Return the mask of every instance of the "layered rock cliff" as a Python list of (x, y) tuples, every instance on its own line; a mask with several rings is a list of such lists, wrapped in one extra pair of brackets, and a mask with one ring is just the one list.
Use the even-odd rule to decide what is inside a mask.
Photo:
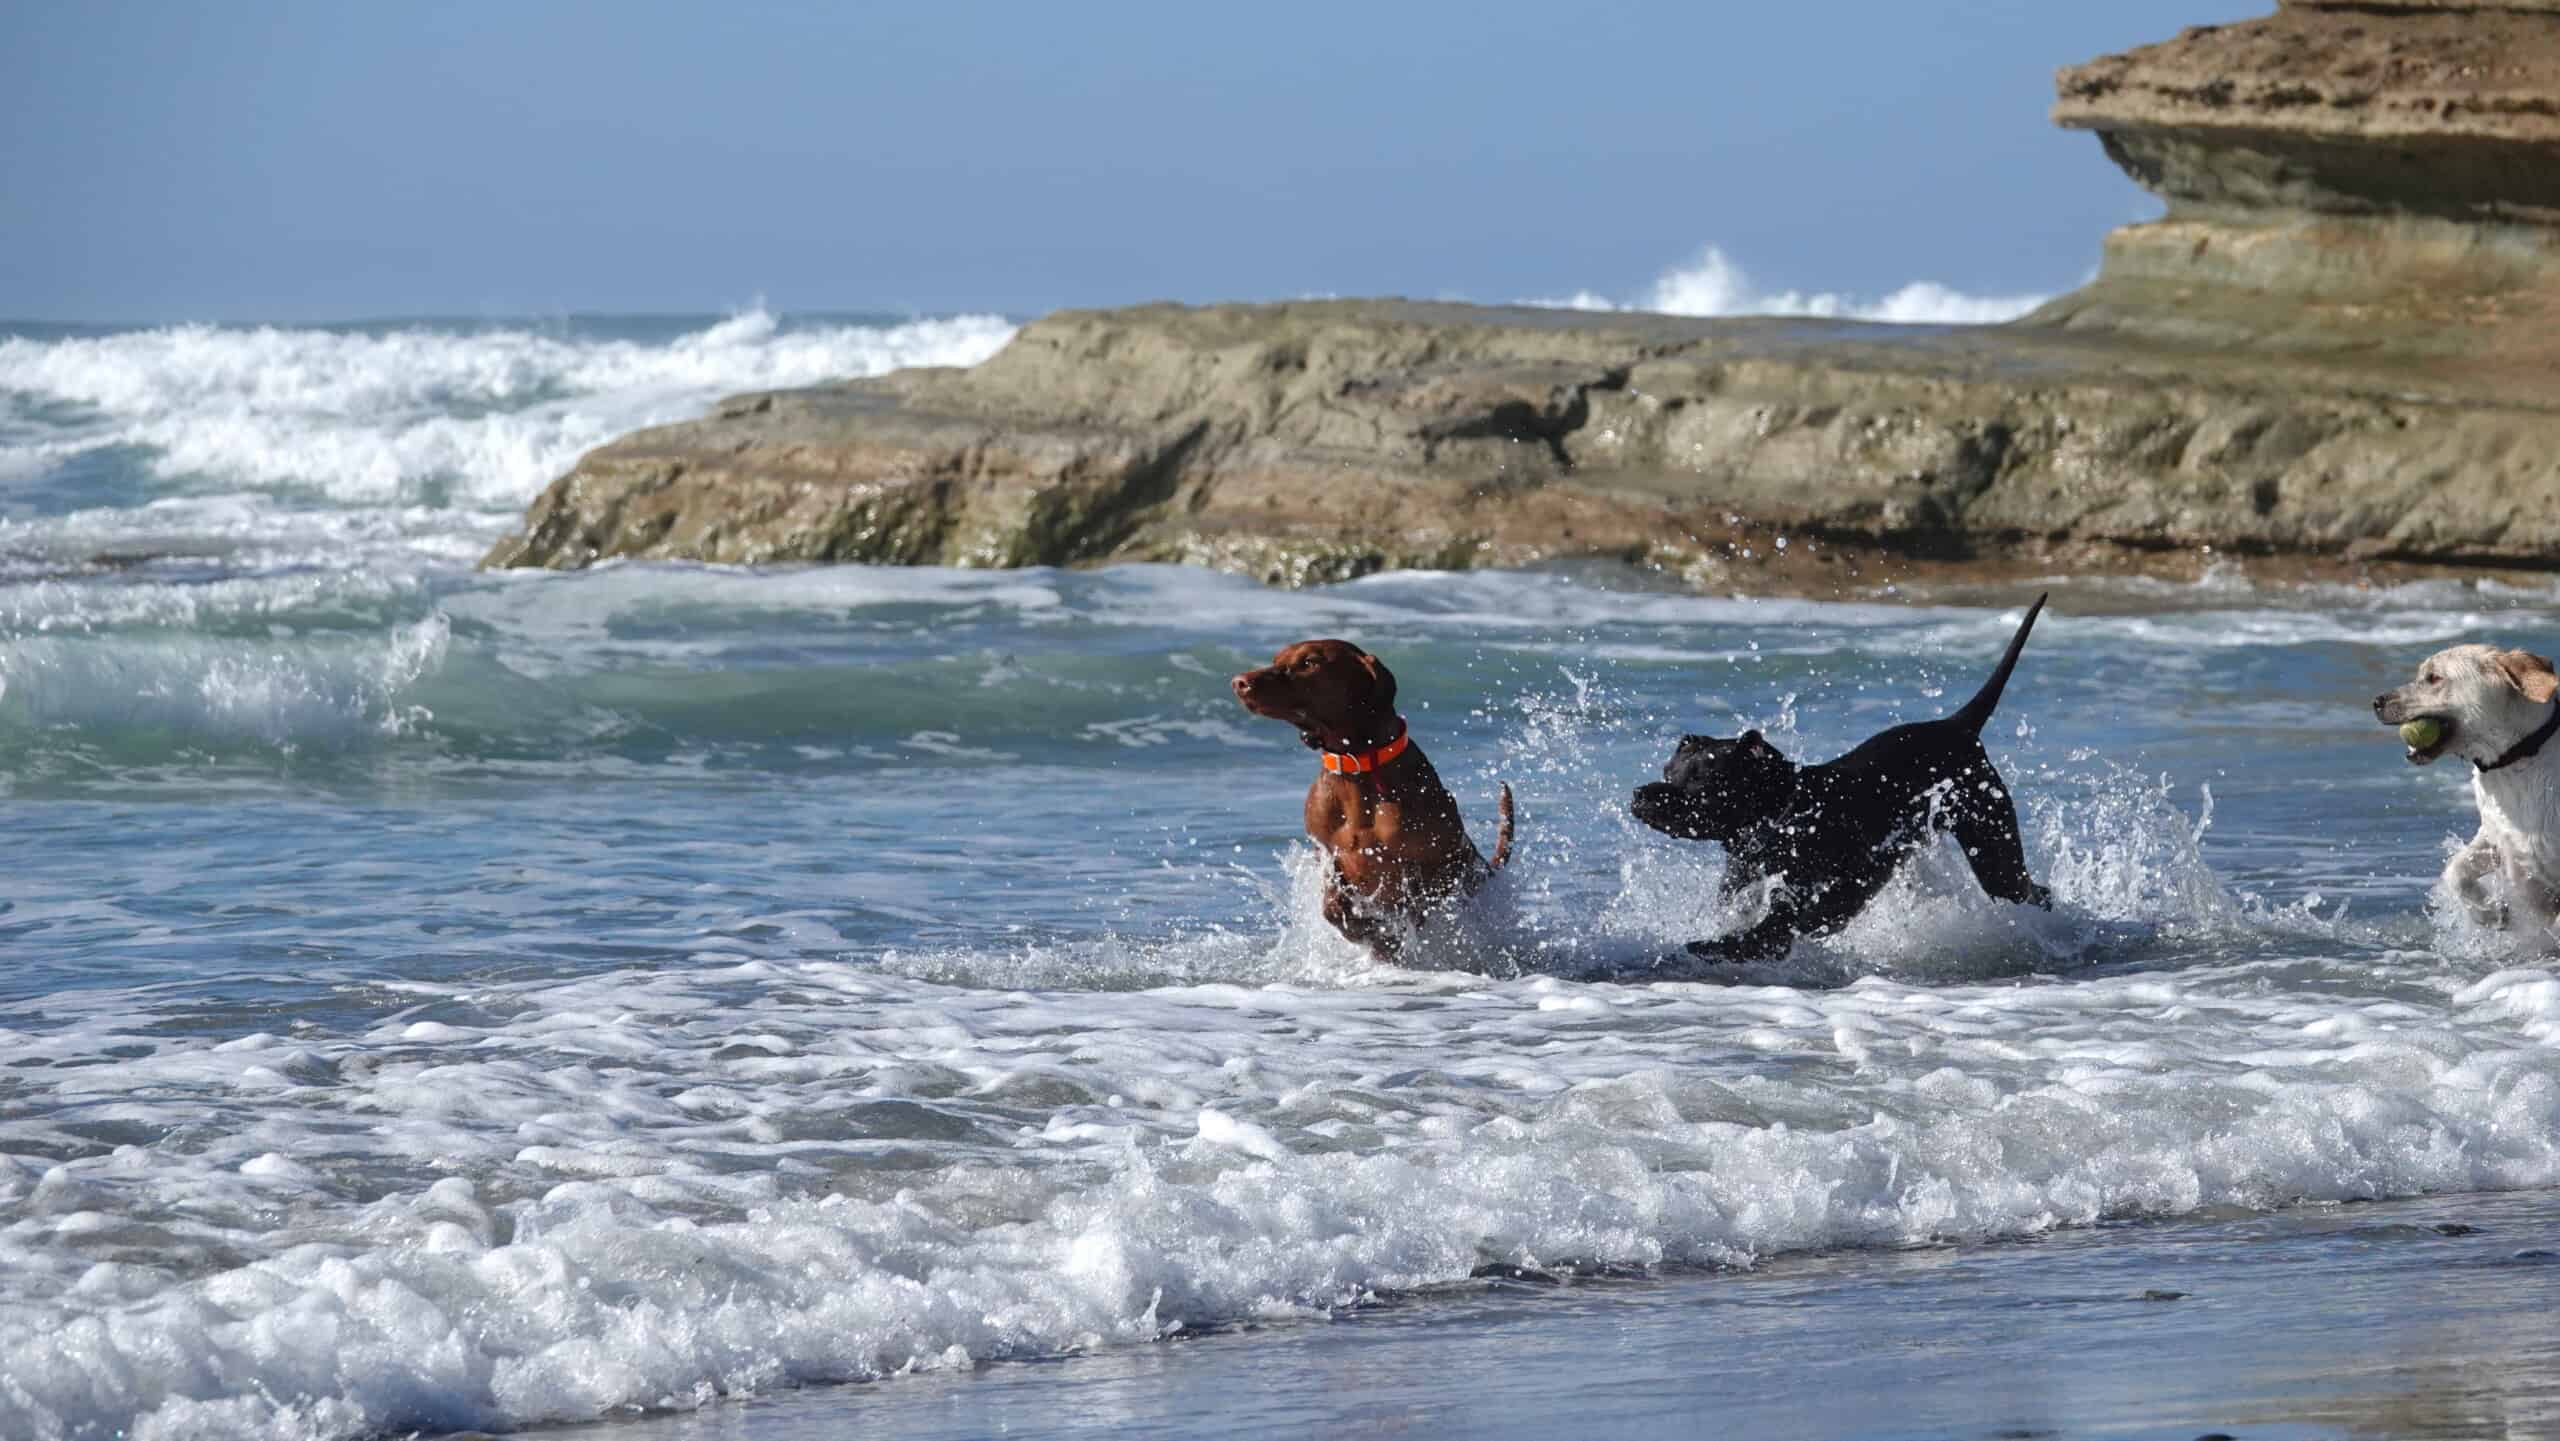
[(2107, 153), (2168, 202), (2165, 218), (2111, 235), (2097, 282), (2008, 327), (1911, 328), (1793, 320), (1703, 320), (1375, 301), (1055, 313), (983, 365), (732, 399), (706, 419), (644, 431), (592, 452), (544, 494), (488, 564), (576, 567), (610, 556), (1002, 565), (1172, 558), (1301, 583), (1398, 566), (1467, 566), (1600, 554), (1666, 567), (1707, 585), (1815, 589), (1956, 565), (2191, 570), (2208, 552), (2314, 565), (2383, 560), (2542, 566), (2560, 562), (2560, 0), (2502, 6), (2298, 6), (2062, 71), (2056, 120), (2097, 133)]
[(2457, 397), (2548, 404), (2560, 396), (2560, 149), (2560, 2), (2529, 0), (2487, 5), (2434, 2), (2393, 5), (2288, 4), (2260, 21), (2191, 29), (2169, 41), (2060, 71), (2055, 121), (2095, 132), (2108, 155), (2169, 204), (2166, 218), (2110, 235), (2099, 281), (2032, 316), (2031, 323), (2120, 330), (2170, 344), (2242, 347), (2280, 355), (2339, 354)]

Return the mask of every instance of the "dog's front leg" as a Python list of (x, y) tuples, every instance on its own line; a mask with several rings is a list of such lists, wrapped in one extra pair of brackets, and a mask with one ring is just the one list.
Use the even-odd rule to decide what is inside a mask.
[(1741, 854), (1729, 855), (1727, 865), (1719, 886), (1717, 902), (1719, 908), (1730, 910), (1759, 889), (1769, 877), (1765, 867)]
[(1685, 949), (1692, 956), (1712, 962), (1737, 963), (1782, 957), (1790, 948), (1797, 931), (1791, 916), (1774, 912), (1759, 923), (1735, 935), (1689, 943)]
[(1329, 867), (1322, 905), (1323, 916), (1344, 938), (1386, 960), (1393, 961), (1398, 952), (1402, 932), (1389, 924), (1367, 903), (1366, 898), (1351, 889), (1337, 868)]
[(2535, 872), (2523, 866), (2509, 866), (2506, 871), (2508, 906), (2508, 922), (2511, 928), (2540, 935), (2549, 932), (2560, 919), (2560, 896)]
[(2474, 924), (2489, 929), (2504, 929), (2508, 923), (2507, 904), (2492, 886), (2490, 878), (2504, 870), (2504, 858), (2496, 844), (2477, 838), (2453, 857), (2443, 872), (2441, 883), (2447, 895), (2463, 907)]

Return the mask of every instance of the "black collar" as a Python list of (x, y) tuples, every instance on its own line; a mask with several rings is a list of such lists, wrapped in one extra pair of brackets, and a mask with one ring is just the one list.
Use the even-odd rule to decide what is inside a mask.
[(2476, 772), (2484, 774), (2535, 756), (2555, 734), (2560, 734), (2560, 701), (2555, 701), (2548, 719), (2533, 732), (2515, 744), (2493, 761), (2486, 764), (2475, 763)]

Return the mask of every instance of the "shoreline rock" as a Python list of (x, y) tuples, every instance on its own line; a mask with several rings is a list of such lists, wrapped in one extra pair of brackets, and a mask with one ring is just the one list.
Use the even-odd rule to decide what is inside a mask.
[(588, 453), (483, 564), (575, 568), (613, 557), (1010, 566), (1182, 560), (1298, 585), (1400, 567), (1454, 568), (1601, 557), (1658, 569), (1701, 587), (1821, 593), (2012, 571), (2192, 575), (2215, 563), (2280, 578), (2334, 578), (2410, 566), (2560, 568), (2560, 230), (2560, 39), (2560, 3), (2518, 4), (2487, 18), (2505, 59), (2478, 51), (2474, 12), (2298, 6), (2061, 72), (2057, 112), (2169, 201), (2164, 219), (2115, 232), (2096, 282), (2004, 327), (1910, 327), (1792, 319), (1699, 319), (1382, 300), (1058, 312), (1034, 322), (985, 364), (732, 398), (703, 419), (642, 431)]

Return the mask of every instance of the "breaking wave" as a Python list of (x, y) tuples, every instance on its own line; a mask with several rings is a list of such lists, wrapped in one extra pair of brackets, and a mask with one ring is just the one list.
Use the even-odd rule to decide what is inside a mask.
[(188, 325), (71, 338), (0, 337), (0, 391), (20, 414), (0, 431), (0, 483), (41, 474), (98, 451), (128, 447), (148, 452), (151, 474), (193, 489), (303, 492), (333, 503), (519, 507), (584, 450), (638, 426), (689, 418), (722, 393), (867, 376), (910, 365), (972, 364), (999, 349), (1015, 327), (1002, 317), (980, 315), (879, 325), (784, 320), (761, 309), (650, 340), (520, 327), (247, 328)]
[(1915, 281), (1878, 298), (1862, 298), (1834, 292), (1768, 291), (1754, 283), (1739, 264), (1713, 245), (1705, 247), (1694, 260), (1665, 271), (1644, 294), (1630, 299), (1616, 299), (1586, 290), (1564, 297), (1527, 302), (1545, 307), (1594, 311), (1634, 310), (1700, 317), (1754, 315), (1802, 316), (1916, 324), (1992, 324), (2018, 318), (2051, 298), (2043, 294), (1971, 295), (1932, 281)]

